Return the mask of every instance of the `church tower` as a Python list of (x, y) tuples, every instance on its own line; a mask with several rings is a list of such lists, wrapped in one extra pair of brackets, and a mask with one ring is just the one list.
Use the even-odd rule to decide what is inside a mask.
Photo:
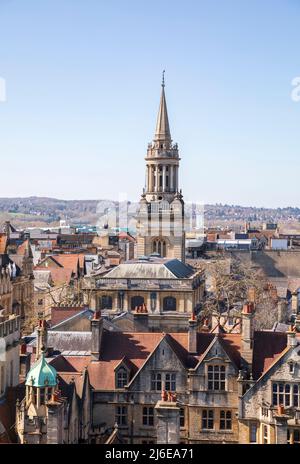
[(184, 201), (179, 186), (178, 176), (179, 172), (179, 159), (178, 145), (173, 143), (171, 137), (165, 93), (165, 83), (163, 75), (161, 95), (156, 127), (153, 142), (148, 145), (146, 160), (146, 178), (145, 187), (140, 202), (137, 236), (137, 256), (148, 256), (154, 253), (167, 258), (175, 258), (185, 261), (184, 209)]

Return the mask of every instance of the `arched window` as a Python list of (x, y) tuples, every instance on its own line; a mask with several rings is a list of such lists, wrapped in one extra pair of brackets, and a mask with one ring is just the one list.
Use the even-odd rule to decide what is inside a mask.
[(101, 309), (112, 309), (112, 297), (108, 295), (103, 295), (101, 298)]
[(126, 384), (127, 386), (128, 380), (128, 374), (127, 370), (123, 367), (121, 367), (117, 370), (116, 377), (116, 388), (124, 388)]
[(152, 246), (152, 250), (154, 253), (158, 253), (161, 257), (165, 257), (166, 255), (166, 243), (164, 239), (155, 239), (153, 242)]
[(166, 311), (176, 311), (176, 298), (172, 297), (173, 296), (168, 296), (163, 299), (163, 310)]
[(144, 298), (140, 296), (135, 296), (131, 298), (131, 310), (133, 310), (137, 307), (142, 306), (144, 303)]

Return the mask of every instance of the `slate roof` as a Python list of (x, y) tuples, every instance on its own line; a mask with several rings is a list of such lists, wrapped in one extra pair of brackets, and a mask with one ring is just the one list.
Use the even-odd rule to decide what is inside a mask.
[(91, 332), (55, 331), (50, 330), (48, 333), (48, 346), (53, 348), (57, 351), (63, 352), (66, 351), (77, 351), (89, 352), (91, 348)]
[(121, 264), (107, 273), (105, 277), (110, 278), (131, 278), (164, 279), (179, 279), (190, 278), (195, 272), (192, 267), (176, 259), (149, 258), (144, 260), (132, 260)]

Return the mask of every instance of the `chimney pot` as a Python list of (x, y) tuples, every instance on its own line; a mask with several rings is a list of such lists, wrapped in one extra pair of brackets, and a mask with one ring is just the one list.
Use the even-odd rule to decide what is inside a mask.
[(288, 347), (294, 347), (298, 345), (297, 337), (296, 336), (296, 332), (294, 326), (290, 326), (290, 329), (287, 333), (287, 343)]
[(284, 415), (285, 411), (284, 405), (278, 405), (278, 415)]

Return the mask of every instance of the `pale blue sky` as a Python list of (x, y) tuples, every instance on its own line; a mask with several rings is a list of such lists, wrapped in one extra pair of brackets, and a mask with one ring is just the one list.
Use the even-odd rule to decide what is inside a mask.
[(118, 198), (119, 192), (126, 192), (130, 199), (137, 200), (143, 188), (146, 149), (153, 136), (159, 101), (161, 73), (166, 68), (166, 93), (173, 140), (179, 144), (181, 160), (180, 182), (186, 200), (265, 206), (300, 206), (299, 180), (300, 176), (300, 104), (291, 100), (292, 79), (300, 74), (300, 0), (294, 0), (105, 0), (0, 0), (0, 76), (6, 80), (8, 101), (0, 103), (0, 196), (49, 196), (68, 199)]

